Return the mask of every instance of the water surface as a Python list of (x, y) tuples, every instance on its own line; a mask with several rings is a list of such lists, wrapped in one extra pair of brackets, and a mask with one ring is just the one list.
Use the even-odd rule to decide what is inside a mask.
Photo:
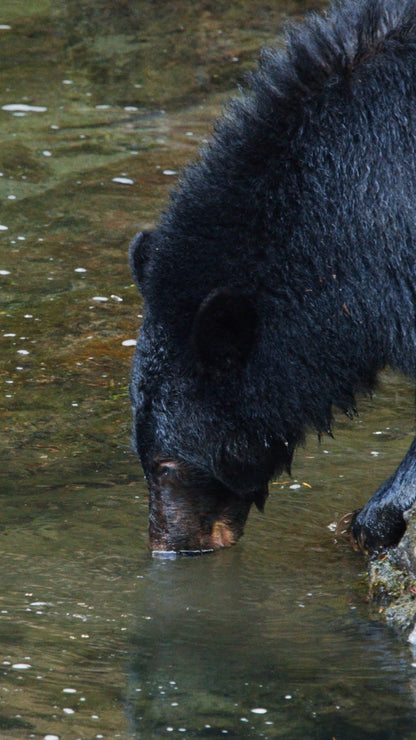
[(412, 440), (414, 388), (404, 379), (386, 373), (373, 399), (362, 401), (357, 421), (338, 417), (335, 439), (312, 440), (296, 454), (293, 477), (273, 484), (265, 515), (252, 513), (244, 539), (232, 550), (198, 559), (158, 562), (149, 557), (146, 540), (147, 496), (141, 471), (130, 450), (129, 368), (142, 305), (127, 268), (127, 246), (135, 230), (152, 226), (182, 165), (195, 155), (230, 91), (252, 65), (257, 46), (275, 41), (282, 18), (312, 8), (312, 3), (169, 3), (92, 1), (4, 0), (0, 10), (0, 282), (1, 404), (0, 527), (0, 738), (187, 738), (415, 738), (415, 668), (410, 648), (400, 644), (369, 609), (366, 599), (365, 560), (333, 535), (332, 522), (363, 503), (396, 466)]

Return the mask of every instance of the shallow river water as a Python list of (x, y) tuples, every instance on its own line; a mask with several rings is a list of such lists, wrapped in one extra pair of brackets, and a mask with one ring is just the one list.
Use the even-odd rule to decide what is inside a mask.
[(362, 503), (393, 470), (411, 442), (414, 420), (414, 390), (407, 381), (387, 373), (372, 399), (362, 400), (358, 420), (338, 416), (335, 439), (311, 440), (297, 453), (292, 477), (273, 484), (265, 515), (252, 513), (244, 538), (234, 549), (211, 556), (165, 562), (152, 561), (147, 549), (147, 497), (142, 474), (130, 450), (129, 368), (142, 305), (127, 268), (127, 244), (137, 229), (152, 226), (182, 165), (196, 154), (229, 92), (253, 65), (257, 46), (276, 42), (282, 20), (314, 5), (307, 2), (174, 2), (97, 0), (2, 0), (0, 11), (0, 396), (1, 418), (0, 483), (0, 736), (1, 740), (123, 738), (315, 738), (319, 740), (416, 738), (416, 657), (379, 620), (366, 601), (365, 559), (335, 538), (331, 524)]

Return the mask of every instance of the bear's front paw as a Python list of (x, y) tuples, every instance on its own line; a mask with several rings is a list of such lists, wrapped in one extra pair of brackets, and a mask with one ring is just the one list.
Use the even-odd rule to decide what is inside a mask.
[(406, 524), (402, 512), (395, 507), (387, 506), (380, 508), (374, 506), (369, 503), (364, 508), (356, 510), (353, 514), (349, 528), (349, 533), (354, 543), (363, 551), (369, 553), (376, 553), (387, 548), (397, 545), (401, 539), (406, 529)]

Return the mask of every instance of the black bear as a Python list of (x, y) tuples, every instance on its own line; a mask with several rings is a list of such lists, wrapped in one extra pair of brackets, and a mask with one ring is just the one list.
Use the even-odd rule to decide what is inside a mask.
[[(230, 104), (198, 162), (186, 170), (155, 232), (138, 233), (130, 248), (131, 270), (146, 304), (132, 371), (131, 392), (134, 415), (134, 446), (142, 462), (150, 491), (150, 541), (153, 551), (204, 552), (232, 544), (240, 537), (252, 503), (263, 509), (271, 478), (290, 466), (293, 452), (309, 429), (330, 433), (334, 406), (354, 414), (356, 393), (370, 391), (380, 370), (388, 365), (416, 377), (416, 0), (344, 0), (324, 16), (314, 15), (288, 29), (285, 51), (265, 50), (247, 91)], [(416, 500), (416, 440), (396, 472), (352, 519), (351, 534), (364, 550), (374, 550), (397, 543), (406, 528), (403, 513)]]

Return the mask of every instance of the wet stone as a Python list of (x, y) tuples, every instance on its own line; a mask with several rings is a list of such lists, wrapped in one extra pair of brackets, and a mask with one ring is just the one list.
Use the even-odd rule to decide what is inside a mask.
[(406, 515), (407, 529), (399, 545), (381, 556), (371, 558), (369, 566), (369, 576), (370, 598), (376, 614), (389, 625), (410, 641), (416, 625), (416, 506), (413, 506)]

